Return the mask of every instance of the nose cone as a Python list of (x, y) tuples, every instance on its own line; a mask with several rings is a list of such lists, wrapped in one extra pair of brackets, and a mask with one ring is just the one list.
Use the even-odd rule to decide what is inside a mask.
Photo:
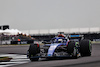
[(55, 50), (60, 44), (51, 44), (51, 45), (48, 51), (48, 55), (46, 56), (50, 57), (54, 55), (53, 54)]

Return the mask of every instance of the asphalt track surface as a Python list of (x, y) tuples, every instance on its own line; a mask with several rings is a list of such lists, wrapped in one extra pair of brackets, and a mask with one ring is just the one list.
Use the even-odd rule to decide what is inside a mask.
[[(98, 44), (93, 44), (92, 47), (92, 56), (88, 57), (90, 56), (85, 57), (81, 57), (77, 59), (65, 58), (67, 59), (57, 59), (51, 60), (41, 59), (38, 61), (30, 62), (30, 61), (27, 63), (19, 65), (11, 66), (12, 67), (100, 67), (100, 43)], [(26, 52), (29, 46), (28, 45), (26, 46), (1, 46), (0, 49), (0, 53), (13, 53), (22, 54), (26, 54)]]

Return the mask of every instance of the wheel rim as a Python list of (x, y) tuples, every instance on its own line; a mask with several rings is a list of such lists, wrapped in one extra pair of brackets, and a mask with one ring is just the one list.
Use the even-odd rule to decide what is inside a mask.
[(90, 46), (90, 52), (92, 52), (92, 45), (90, 44), (89, 48)]
[(90, 40), (89, 42), (89, 49), (91, 53), (92, 51), (92, 45)]
[(77, 58), (77, 50), (74, 46), (73, 56)]

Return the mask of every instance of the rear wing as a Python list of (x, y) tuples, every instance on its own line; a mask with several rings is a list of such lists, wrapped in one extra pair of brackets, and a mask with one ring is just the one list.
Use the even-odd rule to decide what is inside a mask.
[(69, 35), (69, 38), (78, 38), (83, 37), (83, 35)]
[(70, 35), (68, 36), (69, 40), (74, 41), (79, 41), (83, 39), (84, 39), (84, 35)]

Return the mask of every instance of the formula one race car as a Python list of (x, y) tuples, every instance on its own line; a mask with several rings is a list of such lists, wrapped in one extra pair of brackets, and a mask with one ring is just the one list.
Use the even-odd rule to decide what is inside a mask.
[(73, 35), (65, 36), (62, 34), (60, 34), (56, 37), (52, 38), (49, 44), (45, 43), (41, 48), (40, 46), (37, 42), (37, 44), (32, 43), (34, 44), (31, 44), (27, 53), (28, 58), (32, 61), (36, 61), (40, 58), (51, 58), (54, 57), (52, 58), (61, 57), (67, 57), (78, 58), (80, 56), (91, 56), (91, 52), (92, 48), (91, 41), (87, 39), (83, 39), (82, 37), (84, 36), (80, 35)]

